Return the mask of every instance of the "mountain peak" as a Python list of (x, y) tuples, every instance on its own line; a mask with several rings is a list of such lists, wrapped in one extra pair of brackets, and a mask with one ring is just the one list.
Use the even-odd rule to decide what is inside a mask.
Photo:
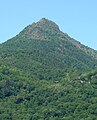
[(20, 32), (19, 37), (33, 39), (46, 40), (48, 37), (47, 38), (48, 34), (52, 34), (52, 35), (56, 33), (59, 33), (60, 31), (60, 30), (57, 24), (52, 21), (45, 18), (43, 18), (41, 19), (37, 22), (36, 23), (34, 22), (26, 27), (25, 27), (23, 31)]
[(43, 18), (38, 21), (42, 22), (48, 22), (49, 20), (45, 18)]
[(58, 32), (60, 31), (59, 28), (59, 26), (54, 22), (48, 19), (44, 18), (40, 19), (37, 23), (41, 25), (40, 26), (44, 27), (42, 26), (47, 27), (50, 29), (52, 29)]

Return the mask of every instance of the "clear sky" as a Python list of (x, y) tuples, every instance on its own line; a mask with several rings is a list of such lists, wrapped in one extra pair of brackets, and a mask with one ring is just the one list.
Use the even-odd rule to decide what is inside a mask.
[(44, 17), (49, 19), (57, 23), (62, 31), (68, 34), (72, 37), (79, 41), (87, 46), (91, 47), (97, 50), (97, 7), (97, 0), (0, 0), (0, 43), (1, 43), (13, 37), (17, 34), (25, 27), (33, 22), (37, 22), (39, 20)]

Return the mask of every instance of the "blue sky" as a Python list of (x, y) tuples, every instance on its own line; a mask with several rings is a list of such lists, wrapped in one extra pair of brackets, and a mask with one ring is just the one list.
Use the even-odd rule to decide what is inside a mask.
[(97, 50), (97, 31), (96, 33), (97, 27), (97, 0), (1, 0), (0, 3), (0, 43), (1, 43), (13, 37), (17, 34), (25, 27), (33, 22), (37, 22), (39, 20), (44, 17), (49, 19), (57, 23), (62, 31), (68, 34), (72, 37), (79, 41), (87, 46), (91, 47)]

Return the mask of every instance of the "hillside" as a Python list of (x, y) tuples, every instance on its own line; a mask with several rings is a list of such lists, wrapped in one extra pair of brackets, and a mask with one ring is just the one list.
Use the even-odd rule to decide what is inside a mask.
[[(73, 39), (66, 34), (60, 31), (59, 27), (53, 22), (44, 18), (37, 22), (38, 23), (33, 23), (25, 28), (18, 35), (11, 39), (1, 45), (0, 46), (0, 62), (7, 65), (16, 67), (30, 74), (31, 76), (32, 72), (38, 79), (53, 79), (57, 78), (58, 80), (58, 76), (57, 76), (60, 72), (60, 77), (63, 77), (65, 72), (67, 69), (68, 68), (75, 70), (82, 73), (82, 72), (93, 69), (94, 68), (97, 66), (97, 51), (94, 50), (81, 44), (77, 41)], [(50, 75), (51, 73), (51, 77)]]
[(40, 80), (36, 80), (33, 78), (31, 78), (18, 70), (16, 68), (12, 68), (2, 65), (4, 66), (0, 66), (0, 119), (3, 120), (23, 120), (21, 119), (28, 120), (45, 120), (43, 119), (50, 120), (83, 120), (81, 119), (90, 120), (96, 120), (97, 116), (97, 102), (96, 104), (97, 98), (97, 70), (91, 72), (86, 74), (83, 74), (75, 79), (72, 79), (68, 77), (69, 76), (63, 78), (60, 82), (56, 81)]
[(47, 19), (43, 18), (41, 20), (26, 27), (17, 35), (11, 39), (0, 45), (0, 120), (96, 120), (97, 118), (97, 67), (97, 51), (94, 50), (84, 45), (72, 38), (67, 34), (62, 32), (59, 28), (57, 24)]

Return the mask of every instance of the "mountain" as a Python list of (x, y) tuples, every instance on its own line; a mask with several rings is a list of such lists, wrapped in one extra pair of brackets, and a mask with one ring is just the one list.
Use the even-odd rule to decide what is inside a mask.
[(82, 73), (83, 72), (87, 70), (90, 70), (96, 67), (97, 63), (97, 51), (83, 45), (77, 41), (70, 37), (66, 34), (60, 31), (59, 27), (53, 22), (47, 19), (43, 18), (41, 20), (36, 23), (31, 23), (33, 24), (29, 25), (15, 37), (0, 45), (0, 62), (9, 66), (13, 66), (25, 71), (26, 73), (27, 71), (30, 75), (33, 74), (39, 79), (53, 79), (57, 78), (58, 80), (58, 73), (59, 75), (60, 73), (59, 78), (65, 76), (65, 72), (67, 69), (68, 68), (75, 70)]
[(82, 44), (73, 38), (72, 38), (67, 34), (62, 32), (59, 28), (57, 24), (43, 17), (41, 20), (26, 27), (17, 35), (11, 39), (0, 45), (0, 119), (3, 120), (62, 120), (96, 120), (97, 116), (97, 102), (96, 104), (97, 98), (97, 51), (94, 50)]

